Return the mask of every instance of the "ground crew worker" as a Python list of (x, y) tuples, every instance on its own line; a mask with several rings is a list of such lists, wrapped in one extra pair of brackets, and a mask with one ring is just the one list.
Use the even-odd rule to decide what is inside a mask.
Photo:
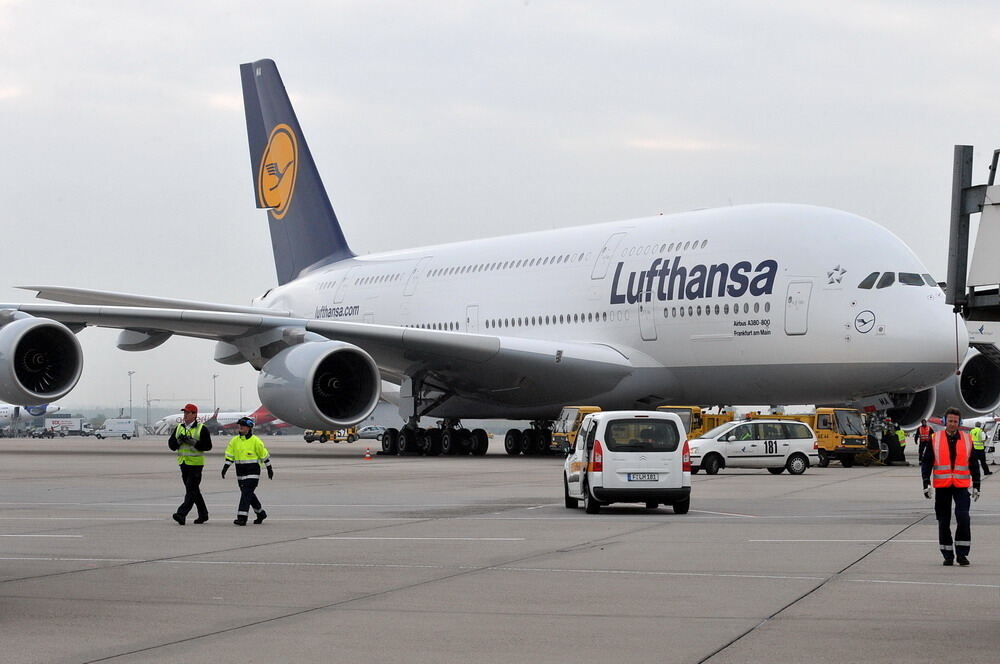
[(198, 516), (194, 521), (195, 525), (205, 523), (209, 518), (206, 504), (200, 491), (200, 483), (205, 462), (203, 453), (212, 449), (210, 430), (197, 420), (198, 409), (196, 405), (188, 403), (183, 407), (183, 421), (178, 423), (168, 440), (168, 447), (177, 453), (177, 458), (185, 489), (184, 500), (172, 517), (179, 525), (185, 525), (185, 520), (193, 505), (197, 508)]
[(237, 479), (241, 494), (236, 517), (233, 524), (245, 527), (250, 507), (254, 509), (256, 516), (253, 524), (261, 524), (267, 515), (255, 493), (260, 477), (260, 468), (262, 463), (266, 468), (268, 478), (273, 480), (273, 471), (268, 453), (261, 439), (251, 432), (255, 421), (249, 417), (244, 417), (238, 420), (239, 434), (230, 440), (225, 453), (225, 463), (221, 472), (223, 479), (231, 464), (235, 463)]
[(918, 444), (918, 462), (922, 462), (925, 452), (931, 441), (933, 430), (927, 423), (927, 419), (922, 419), (921, 424), (914, 434), (914, 439)]
[(898, 440), (899, 450), (899, 460), (908, 465), (905, 458), (905, 448), (907, 444), (906, 434), (901, 425), (897, 424), (896, 427), (895, 434)]
[[(969, 566), (968, 556), (971, 546), (970, 498), (978, 501), (980, 490), (980, 477), (978, 465), (971, 464), (973, 447), (970, 435), (959, 430), (961, 415), (957, 408), (948, 408), (945, 413), (946, 429), (933, 434), (931, 444), (925, 453), (921, 469), (925, 497), (929, 499), (933, 488), (935, 503), (935, 512), (938, 523), (939, 546), (946, 566), (951, 566), (956, 560), (960, 566)], [(957, 524), (953, 540), (950, 526), (952, 501)]]
[(986, 434), (982, 427), (982, 422), (976, 422), (976, 425), (969, 431), (973, 446), (973, 465), (980, 464), (984, 475), (990, 475), (992, 472), (987, 465), (985, 450)]
[(885, 465), (892, 465), (892, 462), (898, 459), (898, 439), (894, 432), (895, 428), (891, 420), (887, 418), (883, 423), (883, 426), (880, 440), (882, 445), (886, 447), (887, 453)]

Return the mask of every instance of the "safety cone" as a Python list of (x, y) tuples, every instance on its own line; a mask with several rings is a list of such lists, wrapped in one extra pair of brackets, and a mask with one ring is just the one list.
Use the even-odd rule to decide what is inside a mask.
[(366, 448), (366, 450), (364, 456), (364, 460), (370, 460), (372, 457), (370, 450), (370, 448)]

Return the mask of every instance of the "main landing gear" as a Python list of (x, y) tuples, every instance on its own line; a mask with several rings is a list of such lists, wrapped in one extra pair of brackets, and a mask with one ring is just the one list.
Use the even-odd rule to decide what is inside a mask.
[(463, 455), (483, 456), (487, 452), (489, 440), (487, 433), (484, 429), (465, 429), (458, 420), (442, 420), (439, 427), (423, 428), (415, 425), (413, 417), (402, 429), (389, 428), (383, 433), (382, 446), (384, 454), (439, 456), (444, 455), (452, 456)]
[(532, 455), (549, 454), (552, 440), (551, 422), (538, 420), (531, 423), (532, 428), (523, 430), (513, 429), (508, 430), (505, 436), (504, 445), (507, 455), (515, 456), (522, 453), (527, 456)]

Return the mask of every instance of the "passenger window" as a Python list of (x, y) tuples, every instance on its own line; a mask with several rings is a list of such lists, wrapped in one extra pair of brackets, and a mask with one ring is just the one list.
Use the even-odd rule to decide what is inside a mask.
[(922, 277), (918, 274), (914, 273), (906, 273), (902, 272), (898, 274), (899, 282), (904, 285), (919, 286), (924, 285)]
[(877, 289), (881, 289), (889, 287), (893, 285), (895, 280), (895, 274), (892, 272), (885, 272), (879, 280), (876, 287)]
[(880, 273), (878, 272), (873, 272), (866, 277), (858, 286), (858, 288), (863, 289), (871, 289), (874, 285)]
[(803, 423), (784, 423), (785, 433), (785, 438), (792, 439), (807, 439), (811, 437), (808, 429)]
[(753, 434), (752, 425), (746, 424), (737, 427), (724, 437), (727, 440), (744, 441), (753, 439)]

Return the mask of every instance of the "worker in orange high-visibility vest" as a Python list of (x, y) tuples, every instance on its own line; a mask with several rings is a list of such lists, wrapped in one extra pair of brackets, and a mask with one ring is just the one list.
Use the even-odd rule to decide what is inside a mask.
[(914, 433), (914, 439), (918, 444), (918, 462), (922, 462), (926, 449), (930, 446), (933, 430), (928, 424), (926, 419), (922, 419), (921, 424)]
[[(980, 475), (978, 466), (973, 464), (973, 445), (969, 434), (959, 430), (961, 414), (957, 408), (948, 408), (945, 412), (945, 430), (935, 433), (921, 463), (921, 470), (925, 497), (930, 499), (933, 486), (940, 549), (946, 566), (952, 566), (956, 560), (960, 566), (969, 566), (968, 556), (971, 549), (971, 539), (970, 500), (978, 500), (980, 491)], [(950, 526), (952, 502), (956, 519), (956, 530), (953, 539)]]

